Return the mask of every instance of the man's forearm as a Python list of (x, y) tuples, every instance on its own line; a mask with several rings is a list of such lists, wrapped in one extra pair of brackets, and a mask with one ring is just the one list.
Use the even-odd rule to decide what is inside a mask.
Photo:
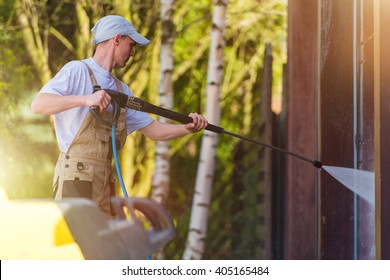
[(145, 127), (140, 130), (145, 136), (153, 140), (158, 141), (166, 141), (174, 139), (191, 133), (190, 131), (186, 129), (186, 125), (180, 124), (173, 124), (161, 123), (157, 121), (153, 121), (151, 124)]
[(69, 109), (82, 106), (86, 106), (86, 96), (60, 96), (52, 94), (45, 93), (41, 93), (36, 96), (31, 105), (31, 109), (34, 114), (40, 114), (51, 115), (56, 114)]

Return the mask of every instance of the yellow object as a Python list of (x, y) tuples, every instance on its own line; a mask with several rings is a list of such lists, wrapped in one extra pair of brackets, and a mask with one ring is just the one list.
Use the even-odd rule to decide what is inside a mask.
[(12, 201), (8, 200), (3, 189), (0, 187), (0, 259), (10, 259), (14, 260), (27, 259), (39, 259), (43, 260), (52, 259), (84, 259), (83, 255), (78, 245), (74, 240), (61, 211), (55, 202), (51, 200), (26, 200)]
[[(38, 259), (42, 260), (53, 259), (59, 260), (64, 259), (101, 259), (105, 260), (132, 259), (144, 259), (160, 249), (175, 236), (175, 231), (173, 223), (166, 211), (158, 204), (148, 199), (140, 198), (126, 198), (113, 197), (112, 202), (118, 217), (111, 220), (105, 219), (103, 213), (93, 201), (83, 198), (65, 198), (59, 201), (46, 199), (24, 200), (8, 200), (3, 190), (0, 187), (0, 259), (14, 260), (27, 259)], [(142, 222), (137, 218), (136, 210), (144, 214), (154, 227), (147, 232)], [(127, 210), (131, 215), (126, 217)]]

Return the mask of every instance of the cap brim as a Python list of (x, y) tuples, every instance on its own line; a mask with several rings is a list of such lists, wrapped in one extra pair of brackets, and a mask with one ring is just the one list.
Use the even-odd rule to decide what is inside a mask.
[(150, 40), (149, 40), (143, 36), (136, 32), (131, 33), (133, 34), (128, 35), (129, 37), (135, 41), (138, 45), (145, 46), (149, 44), (150, 42)]

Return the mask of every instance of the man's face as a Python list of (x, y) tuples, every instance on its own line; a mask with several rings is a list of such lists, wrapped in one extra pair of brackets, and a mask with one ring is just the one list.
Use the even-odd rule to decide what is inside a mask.
[(116, 66), (120, 67), (121, 68), (125, 67), (126, 64), (130, 58), (131, 57), (135, 55), (135, 50), (136, 42), (132, 40), (129, 36), (121, 36), (119, 40), (119, 45), (118, 43), (116, 54), (117, 52)]

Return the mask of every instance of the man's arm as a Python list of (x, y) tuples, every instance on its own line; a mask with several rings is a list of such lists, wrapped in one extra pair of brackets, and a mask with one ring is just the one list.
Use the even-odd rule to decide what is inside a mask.
[(208, 123), (206, 119), (200, 115), (196, 113), (191, 113), (189, 116), (193, 119), (193, 123), (183, 124), (175, 124), (161, 123), (157, 121), (153, 121), (152, 123), (145, 127), (140, 130), (145, 136), (153, 140), (158, 141), (165, 141), (174, 139), (191, 133), (195, 133), (200, 131), (206, 127)]
[(51, 115), (59, 113), (66, 110), (78, 107), (85, 106), (98, 106), (102, 112), (110, 103), (112, 98), (104, 90), (100, 90), (91, 95), (79, 96), (72, 95), (66, 96), (62, 96), (53, 94), (45, 93), (39, 93), (34, 99), (31, 105), (31, 109), (34, 114), (40, 114)]

